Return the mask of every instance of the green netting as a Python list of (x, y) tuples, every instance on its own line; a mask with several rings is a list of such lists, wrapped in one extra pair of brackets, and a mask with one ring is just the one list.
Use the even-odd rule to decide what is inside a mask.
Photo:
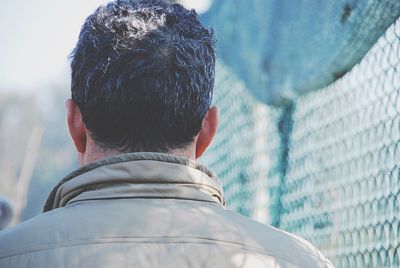
[(243, 84), (235, 78), (224, 65), (218, 66), (215, 102), (221, 108), (221, 125), (215, 141), (203, 160), (208, 165), (219, 175), (223, 183), (229, 207), (243, 214), (295, 233), (311, 241), (338, 267), (400, 267), (400, 63), (400, 21), (398, 20), (378, 41), (358, 65), (336, 82), (314, 93), (301, 97), (291, 106), (278, 109), (262, 105), (249, 96)]
[(339, 78), (352, 68), (365, 54), (385, 31), (400, 15), (400, 0), (298, 0), (294, 1), (286, 0), (215, 0), (213, 6), (203, 17), (204, 22), (214, 28), (217, 38), (217, 49), (219, 57), (234, 71), (237, 76), (245, 82), (249, 90), (263, 102), (271, 104), (279, 104), (311, 90), (316, 90), (329, 84)]

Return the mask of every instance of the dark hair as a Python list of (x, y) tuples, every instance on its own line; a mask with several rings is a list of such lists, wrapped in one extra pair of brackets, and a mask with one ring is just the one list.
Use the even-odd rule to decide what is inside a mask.
[(77, 45), (71, 55), (72, 81), (71, 89), (74, 102), (79, 106), (85, 125), (97, 143), (110, 148), (116, 148), (122, 151), (165, 151), (182, 147), (191, 142), (201, 129), (202, 121), (211, 104), (215, 73), (214, 33), (201, 25), (194, 10), (189, 11), (178, 4), (173, 4), (160, 0), (119, 0), (100, 7), (86, 19), (81, 31)]

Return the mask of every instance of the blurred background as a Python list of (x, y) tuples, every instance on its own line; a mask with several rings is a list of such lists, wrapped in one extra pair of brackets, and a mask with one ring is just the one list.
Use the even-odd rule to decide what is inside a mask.
[[(396, 0), (340, 0), (334, 1), (312, 0), (175, 0), (196, 10), (204, 23), (216, 31), (218, 58), (214, 102), (220, 109), (221, 122), (215, 141), (200, 161), (216, 172), (223, 184), (228, 207), (244, 215), (300, 235), (313, 243), (339, 267), (400, 267), (400, 117), (400, 2)], [(0, 220), (0, 229), (28, 219), (40, 213), (45, 200), (52, 187), (69, 172), (78, 167), (75, 153), (66, 128), (64, 102), (69, 96), (69, 54), (74, 46), (85, 17), (106, 1), (48, 0), (25, 1), (15, 0), (3, 4), (0, 17), (0, 58), (2, 62), (0, 66)]]

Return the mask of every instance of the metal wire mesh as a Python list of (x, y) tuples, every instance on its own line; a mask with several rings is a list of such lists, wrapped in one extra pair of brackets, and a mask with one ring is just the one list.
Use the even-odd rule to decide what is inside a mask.
[(400, 19), (395, 24), (390, 27), (358, 65), (343, 77), (331, 85), (316, 92), (300, 98), (291, 106), (280, 109), (269, 107), (256, 102), (246, 91), (245, 86), (235, 78), (226, 66), (218, 64), (215, 103), (220, 107), (221, 125), (215, 141), (202, 161), (211, 168), (221, 177), (229, 207), (245, 215), (290, 231), (308, 239), (339, 267), (400, 267), (400, 66)]
[[(212, 169), (221, 179), (228, 204), (228, 207), (239, 212), (262, 222), (270, 222), (272, 218), (277, 216), (278, 211), (274, 214), (269, 212), (269, 206), (278, 207), (274, 205), (279, 203), (280, 176), (274, 171), (280, 160), (274, 157), (275, 152), (279, 152), (281, 144), (277, 125), (274, 123), (278, 121), (280, 115), (279, 110), (270, 109), (265, 105), (257, 102), (246, 89), (243, 83), (238, 80), (227, 67), (219, 63), (216, 70), (216, 82), (214, 96), (214, 104), (218, 105), (220, 116), (219, 127), (214, 141), (200, 161)], [(269, 182), (264, 178), (270, 177)], [(267, 183), (271, 185), (267, 189)], [(268, 191), (274, 194), (269, 195)]]
[(290, 137), (288, 167), (282, 188), (282, 208), (280, 222), (280, 227), (304, 237), (312, 242), (330, 259), (339, 267), (400, 267), (400, 249), (400, 196), (400, 40), (400, 20), (391, 26), (359, 64), (349, 73), (333, 84), (319, 91), (296, 100), (293, 118), (293, 129)]

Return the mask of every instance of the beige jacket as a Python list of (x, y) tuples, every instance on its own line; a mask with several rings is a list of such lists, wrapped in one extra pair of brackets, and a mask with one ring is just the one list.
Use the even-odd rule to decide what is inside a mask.
[(246, 267), (250, 268), (263, 267), (334, 267), (311, 244), (293, 235), (256, 222), (241, 216), (225, 208), (224, 199), (219, 181), (210, 171), (193, 161), (165, 154), (151, 153), (133, 153), (113, 157), (88, 165), (72, 173), (58, 184), (50, 195), (45, 207), (45, 212), (26, 222), (0, 232), (0, 268), (32, 267), (36, 268), (51, 267), (117, 268), (122, 267), (194, 267)]

